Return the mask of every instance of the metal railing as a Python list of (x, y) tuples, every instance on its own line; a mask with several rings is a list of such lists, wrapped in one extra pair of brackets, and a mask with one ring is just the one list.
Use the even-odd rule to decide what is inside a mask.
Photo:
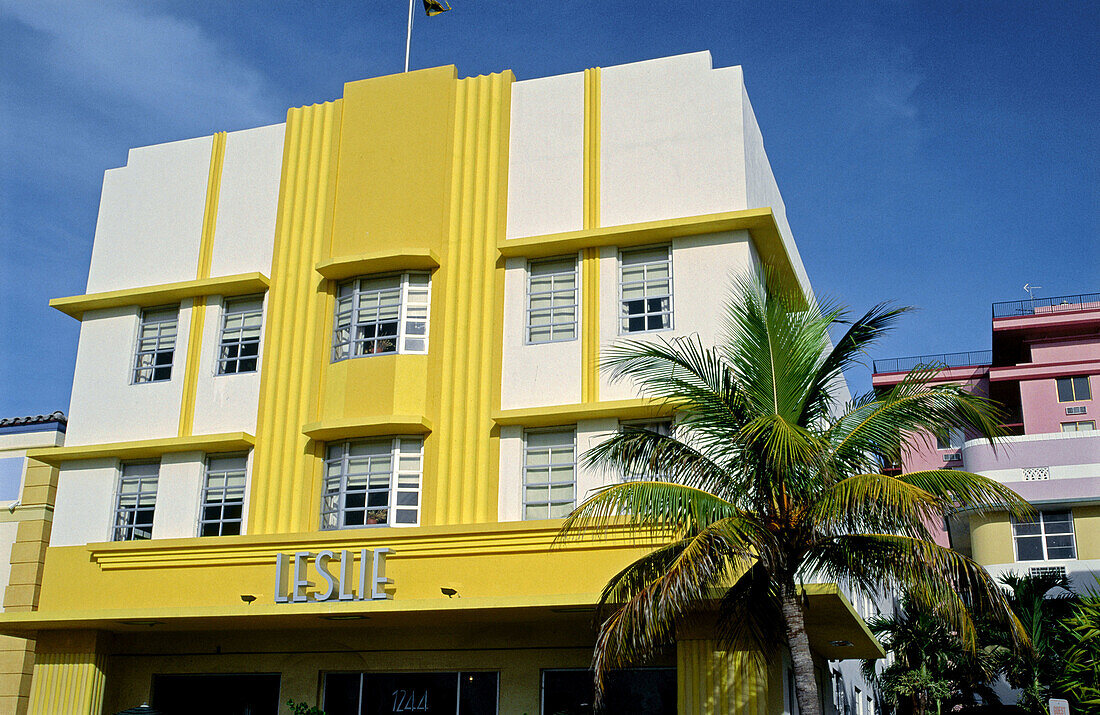
[(992, 350), (934, 354), (875, 360), (873, 362), (873, 374), (901, 372), (907, 372), (918, 366), (962, 367), (992, 365)]
[(992, 304), (992, 314), (994, 319), (999, 318), (1038, 315), (1044, 315), (1066, 311), (1074, 311), (1092, 308), (1100, 309), (1100, 293), (1088, 293), (1082, 294), (1002, 302), (996, 302)]

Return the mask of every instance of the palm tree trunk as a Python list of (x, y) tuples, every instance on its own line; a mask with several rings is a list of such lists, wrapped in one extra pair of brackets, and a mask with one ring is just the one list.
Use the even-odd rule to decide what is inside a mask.
[(782, 598), (782, 609), (786, 626), (787, 636), (794, 675), (796, 696), (800, 715), (822, 715), (821, 707), (813, 660), (810, 650), (808, 636), (805, 629), (804, 614), (797, 590), (793, 587), (788, 587)]

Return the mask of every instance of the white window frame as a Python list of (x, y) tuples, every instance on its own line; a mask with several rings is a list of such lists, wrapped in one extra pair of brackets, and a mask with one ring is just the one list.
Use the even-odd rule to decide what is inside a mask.
[[(1036, 522), (1021, 522), (1014, 517), (1012, 519), (1012, 536), (1015, 561), (1019, 563), (1033, 563), (1043, 561), (1059, 561), (1076, 560), (1079, 554), (1076, 544), (1076, 532), (1075, 521), (1072, 509), (1049, 509), (1038, 511)], [(1042, 546), (1042, 559), (1021, 559), (1019, 555), (1019, 542), (1020, 538), (1039, 538)], [(1070, 535), (1073, 556), (1052, 557), (1049, 552), (1051, 548), (1048, 544), (1048, 537)], [(1054, 514), (1060, 514), (1065, 513), (1069, 515), (1070, 532), (1047, 532), (1046, 517), (1047, 513)], [(1040, 531), (1036, 534), (1018, 534), (1016, 526), (1023, 524), (1037, 524)], [(1067, 548), (1065, 547), (1052, 547), (1056, 548)]]
[[(321, 517), (321, 530), (385, 527), (389, 526), (404, 527), (419, 526), (422, 506), (422, 489), (424, 458), (424, 437), (420, 435), (402, 435), (337, 441), (325, 444), (324, 474), (322, 478)], [(352, 512), (363, 512), (363, 524), (347, 523), (348, 514), (347, 501), (348, 494), (359, 490), (348, 490), (350, 450), (353, 445), (368, 443), (384, 444), (387, 440), (390, 444), (390, 469), (388, 478), (386, 507), (368, 506), (369, 495), (381, 491), (370, 488), (369, 475), (363, 490), (363, 507), (353, 507)], [(402, 446), (417, 443), (417, 471), (403, 469), (401, 465)], [(369, 511), (386, 509), (386, 521), (382, 523), (367, 524)], [(335, 489), (330, 489), (329, 467), (339, 462), (338, 483)], [(410, 522), (398, 522), (397, 516), (399, 512), (415, 512), (415, 519)], [(413, 504), (402, 504), (402, 498), (413, 494)], [(340, 452), (336, 457), (330, 456), (330, 449), (340, 447)]]
[[(334, 315), (331, 362), (335, 362), (362, 357), (392, 354), (426, 354), (428, 350), (432, 280), (430, 271), (410, 271), (409, 272), (359, 276), (337, 284)], [(362, 338), (356, 338), (358, 327), (373, 324), (378, 325), (381, 321), (359, 323), (356, 318), (359, 308), (360, 296), (381, 291), (361, 289), (363, 281), (385, 280), (390, 278), (398, 278), (398, 311), (396, 332), (393, 336)], [(381, 352), (356, 352), (369, 344), (375, 345), (390, 337), (394, 340), (394, 349)], [(422, 300), (410, 301), (410, 295), (420, 292), (420, 286), (410, 286), (410, 276), (423, 276), (427, 279)], [(410, 323), (422, 321), (410, 316), (410, 308), (422, 311), (423, 335), (409, 331)], [(342, 308), (341, 291), (348, 286), (353, 286), (346, 307)], [(341, 340), (341, 320), (345, 315), (347, 319), (347, 340)], [(409, 347), (413, 341), (422, 341), (422, 347)]]
[[(526, 280), (525, 340), (527, 345), (573, 341), (579, 338), (579, 314), (580, 310), (579, 289), (580, 276), (578, 255), (573, 254), (529, 261), (526, 268)], [(551, 290), (534, 292), (531, 286), (535, 277), (534, 271), (539, 266), (572, 260), (572, 271), (560, 271), (541, 275), (539, 278), (550, 278)], [(550, 313), (550, 323), (544, 326), (535, 326), (532, 319), (533, 313)], [(551, 307), (536, 309), (532, 307), (533, 298), (549, 296), (552, 302)], [(548, 327), (550, 331), (550, 339), (532, 339), (532, 330)], [(557, 282), (568, 276), (572, 276), (572, 289), (557, 287)], [(566, 297), (571, 292), (571, 301), (560, 305), (553, 304), (559, 296)], [(557, 321), (557, 317), (571, 311), (572, 316), (570, 320)], [(555, 336), (559, 331), (564, 332), (569, 331), (568, 335), (560, 337)]]
[[(521, 512), (523, 520), (554, 519), (565, 517), (552, 515), (554, 507), (568, 503), (570, 512), (575, 508), (577, 501), (577, 432), (576, 425), (525, 430), (523, 435)], [(529, 436), (538, 434), (567, 434), (571, 436), (571, 463), (560, 463), (554, 466), (570, 465), (573, 479), (569, 482), (551, 482), (550, 477), (553, 450), (564, 449), (564, 445), (555, 445), (533, 448), (529, 446)], [(550, 498), (553, 485), (560, 487), (567, 484), (572, 488), (569, 502)], [(546, 489), (547, 500), (528, 501), (527, 490), (530, 488)], [(530, 465), (530, 455), (540, 451), (547, 451), (546, 465)], [(530, 517), (527, 510), (532, 507), (547, 507), (547, 517)], [(544, 470), (546, 474), (545, 479), (533, 479)]]
[[(198, 536), (234, 536), (243, 534), (244, 518), (244, 507), (248, 481), (248, 461), (247, 454), (207, 454), (204, 462), (203, 483), (199, 509)], [(242, 462), (241, 469), (220, 469), (216, 471), (211, 469), (211, 460), (227, 460), (239, 458)], [(225, 518), (225, 507), (234, 505), (240, 507), (240, 516), (235, 518)], [(219, 508), (219, 517), (215, 519), (206, 519), (207, 506)], [(211, 487), (211, 477), (220, 477), (224, 480), (222, 486)], [(240, 486), (231, 488), (228, 483), (229, 478), (240, 477)], [(204, 534), (205, 528), (209, 525), (217, 527), (217, 534)], [(226, 532), (226, 525), (236, 525), (236, 531)], [(239, 497), (227, 499), (229, 493), (239, 491)], [(220, 497), (214, 501), (211, 497)]]
[[(264, 294), (228, 297), (222, 301), (221, 316), (216, 359), (216, 376), (254, 373), (258, 371), (262, 339), (264, 307), (265, 299)], [(254, 338), (244, 336), (245, 328), (243, 322), (249, 316), (258, 316), (260, 321)], [(232, 330), (238, 335), (227, 342), (228, 322), (232, 315), (243, 315), (241, 328)], [(255, 310), (232, 310), (234, 304), (239, 305), (253, 301), (259, 301), (259, 308)], [(241, 356), (242, 347), (255, 345), (254, 355)], [(251, 369), (240, 369), (240, 362), (253, 359), (254, 363)], [(225, 348), (236, 347), (236, 355), (227, 357), (224, 353)], [(231, 363), (236, 369), (226, 370)]]
[[(127, 462), (119, 464), (110, 541), (120, 541), (148, 540), (152, 539), (159, 482), (159, 462)], [(124, 497), (129, 501), (129, 495), (124, 493), (126, 484), (137, 484), (137, 490), (134, 494), (135, 500), (133, 504), (124, 504)], [(137, 523), (137, 515), (147, 509), (150, 513), (148, 522)], [(143, 503), (143, 497), (152, 496), (152, 504)], [(147, 467), (153, 467), (152, 474), (148, 473)], [(135, 536), (139, 531), (148, 535)]]
[[(627, 249), (620, 249), (618, 256), (618, 314), (618, 335), (628, 335), (658, 332), (673, 329), (675, 324), (674, 317), (675, 313), (673, 273), (673, 250), (670, 244), (651, 246), (643, 246)], [(663, 261), (654, 261), (636, 265), (644, 265), (642, 281), (624, 282), (625, 257), (634, 253), (657, 250), (663, 248), (666, 252), (667, 258)], [(655, 266), (660, 263), (667, 263), (668, 281), (668, 294), (656, 293), (649, 295), (646, 291), (645, 284), (651, 281), (647, 277), (651, 266)], [(624, 287), (639, 284), (643, 285), (644, 312), (635, 314), (625, 313), (627, 301), (624, 297)], [(647, 301), (668, 298), (668, 310), (649, 311)], [(667, 325), (656, 328), (648, 327), (649, 317), (667, 315)], [(628, 328), (629, 320), (639, 318), (645, 320), (647, 327), (643, 330), (632, 330)], [(633, 297), (630, 302), (639, 300)]]
[[(130, 374), (130, 384), (145, 384), (171, 381), (175, 355), (179, 334), (179, 305), (167, 305), (140, 309), (137, 332)], [(150, 314), (174, 311), (174, 318), (149, 319)], [(146, 328), (156, 326), (156, 335), (150, 338), (142, 338)], [(167, 364), (156, 364), (157, 356), (168, 352), (169, 360)], [(165, 368), (169, 371), (166, 377), (156, 378), (156, 371)], [(150, 358), (151, 362), (143, 364), (144, 357)], [(145, 344), (148, 339), (151, 344)]]

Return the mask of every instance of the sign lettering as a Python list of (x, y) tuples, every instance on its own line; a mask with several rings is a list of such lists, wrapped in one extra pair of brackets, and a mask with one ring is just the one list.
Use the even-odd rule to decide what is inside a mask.
[[(386, 591), (386, 586), (393, 584), (393, 579), (386, 577), (386, 555), (394, 553), (393, 549), (383, 547), (372, 550), (363, 548), (358, 555), (359, 569), (357, 589), (353, 578), (355, 555), (349, 550), (340, 550), (338, 575), (333, 571), (332, 562), (337, 559), (337, 554), (330, 550), (323, 550), (315, 554), (310, 552), (278, 553), (275, 560), (275, 589), (274, 602), (279, 603), (323, 602), (335, 599), (342, 601), (392, 599), (392, 594)], [(320, 581), (310, 581), (311, 574)]]

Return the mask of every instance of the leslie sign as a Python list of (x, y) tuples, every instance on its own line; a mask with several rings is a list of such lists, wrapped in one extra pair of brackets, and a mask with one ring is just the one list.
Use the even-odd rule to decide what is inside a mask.
[(380, 600), (393, 598), (384, 588), (394, 581), (385, 576), (385, 566), (386, 556), (395, 552), (389, 548), (378, 548), (373, 550), (363, 549), (358, 552), (359, 568), (357, 584), (353, 578), (353, 563), (356, 554), (350, 550), (333, 551), (282, 553), (276, 554), (275, 595), (273, 600), (277, 603), (289, 603), (322, 602), (331, 600), (348, 601)]

